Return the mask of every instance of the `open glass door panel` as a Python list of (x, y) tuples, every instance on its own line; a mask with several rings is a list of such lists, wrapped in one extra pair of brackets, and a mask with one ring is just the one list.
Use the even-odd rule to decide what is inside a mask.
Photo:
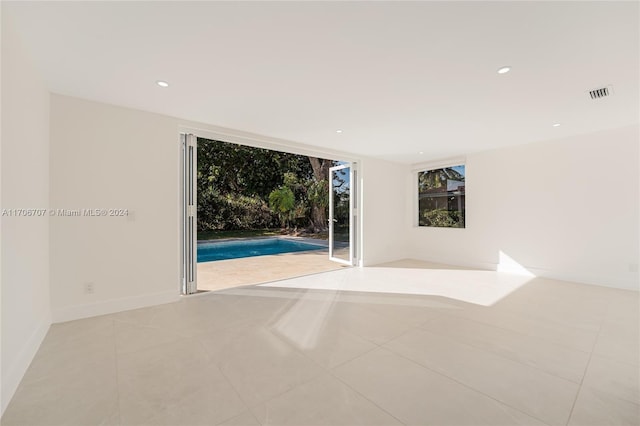
[(353, 246), (354, 242), (353, 215), (353, 200), (351, 188), (353, 175), (353, 171), (350, 164), (343, 164), (330, 168), (329, 214), (329, 258), (334, 261), (351, 265), (353, 264)]

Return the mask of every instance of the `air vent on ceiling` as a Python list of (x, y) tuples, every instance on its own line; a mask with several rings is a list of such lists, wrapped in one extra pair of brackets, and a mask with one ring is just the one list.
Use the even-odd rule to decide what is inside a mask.
[(613, 94), (612, 86), (605, 86), (607, 87), (603, 87), (591, 90), (589, 93), (591, 99), (598, 99), (610, 96)]

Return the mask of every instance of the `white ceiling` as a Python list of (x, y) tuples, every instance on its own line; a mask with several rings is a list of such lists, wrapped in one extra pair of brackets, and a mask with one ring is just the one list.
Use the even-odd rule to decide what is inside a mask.
[[(2, 2), (3, 10), (19, 29), (23, 42), (53, 92), (145, 110), (283, 139), (402, 162), (413, 163), (505, 146), (573, 135), (639, 123), (639, 6), (637, 2), (197, 2)], [(592, 102), (585, 91), (611, 83), (615, 92), (613, 97)], [(505, 64), (514, 67), (510, 73), (498, 76), (496, 70)], [(172, 85), (165, 90), (158, 87), (155, 80), (166, 80)]]

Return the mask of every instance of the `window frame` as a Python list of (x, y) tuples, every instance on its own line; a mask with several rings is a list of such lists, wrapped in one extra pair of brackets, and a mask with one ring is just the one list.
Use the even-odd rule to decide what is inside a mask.
[[(463, 230), (468, 228), (468, 220), (466, 208), (466, 186), (468, 171), (468, 165), (465, 157), (458, 158), (450, 159), (434, 162), (427, 162), (413, 165), (411, 172), (412, 182), (412, 205), (413, 209), (412, 216), (412, 224), (414, 228), (425, 229), (454, 229)], [(426, 171), (435, 170), (450, 167), (455, 167), (458, 166), (464, 166), (465, 170), (465, 204), (464, 227), (444, 227), (420, 225), (419, 183), (418, 185), (419, 174)]]

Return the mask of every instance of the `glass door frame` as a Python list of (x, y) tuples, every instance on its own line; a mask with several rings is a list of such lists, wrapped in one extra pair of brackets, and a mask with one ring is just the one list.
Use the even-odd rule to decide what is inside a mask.
[[(329, 259), (332, 261), (352, 266), (356, 264), (356, 237), (357, 215), (357, 178), (356, 163), (350, 162), (329, 168), (329, 217), (328, 221), (329, 227)], [(347, 260), (333, 256), (335, 239), (334, 238), (334, 225), (336, 221), (334, 218), (334, 193), (333, 172), (349, 168), (349, 259)]]
[(181, 291), (183, 295), (193, 294), (197, 292), (197, 138), (194, 134), (188, 133), (181, 133), (182, 163), (182, 233), (182, 276)]
[[(178, 211), (181, 247), (180, 266), (180, 294), (187, 295), (197, 293), (197, 150), (197, 139), (202, 138), (295, 154), (326, 158), (328, 154), (305, 150), (293, 145), (284, 144), (280, 141), (265, 139), (256, 139), (241, 133), (231, 132), (220, 132), (216, 130), (198, 128), (187, 126), (178, 126), (179, 141), (180, 171), (179, 175), (180, 187), (178, 203), (180, 207)], [(358, 163), (352, 157), (336, 168), (351, 167), (350, 171), (349, 260), (332, 257), (329, 250), (329, 260), (349, 265), (358, 265), (362, 262), (360, 258), (361, 244), (360, 237), (361, 233), (358, 209), (359, 200), (360, 184), (357, 179), (358, 173)], [(349, 158), (349, 155), (331, 154), (329, 158)], [(329, 192), (331, 215), (333, 210), (332, 201), (332, 191)], [(329, 243), (333, 245), (333, 237), (330, 232)], [(189, 218), (192, 218), (193, 228), (189, 227)]]

